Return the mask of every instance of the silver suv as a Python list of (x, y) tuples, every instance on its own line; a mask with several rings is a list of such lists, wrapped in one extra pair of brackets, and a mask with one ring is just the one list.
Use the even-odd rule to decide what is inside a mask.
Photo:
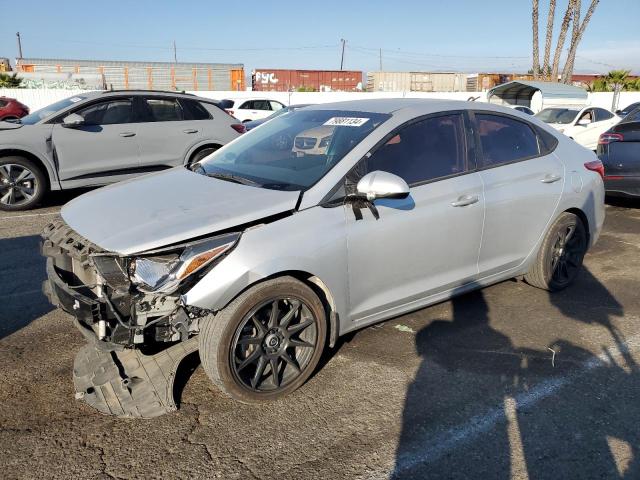
[[(602, 165), (594, 154), (531, 116), (495, 105), (448, 101), (389, 99), (314, 105), (271, 120), (189, 168), (180, 167), (88, 193), (63, 207), (62, 220), (47, 227), (42, 251), (47, 257), (48, 298), (71, 314), (90, 343), (77, 355), (73, 373), (77, 396), (104, 413), (126, 416), (154, 416), (176, 408), (172, 395), (173, 380), (182, 357), (198, 350), (206, 373), (223, 392), (244, 403), (276, 399), (301, 386), (315, 369), (324, 348), (333, 346), (340, 335), (508, 278), (521, 276), (533, 286), (557, 291), (569, 286), (579, 272), (586, 251), (597, 240), (604, 220)], [(322, 138), (323, 148), (301, 149), (295, 139)]]
[(238, 136), (246, 128), (217, 106), (215, 101), (186, 94), (145, 91), (110, 91), (78, 94), (37, 111), (15, 122), (0, 122), (0, 210), (22, 210), (34, 207), (47, 191), (108, 184), (142, 174), (197, 161)]

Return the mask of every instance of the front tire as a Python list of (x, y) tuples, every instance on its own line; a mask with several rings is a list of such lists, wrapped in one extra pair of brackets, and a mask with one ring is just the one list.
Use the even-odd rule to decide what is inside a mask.
[(47, 180), (45, 175), (41, 168), (32, 161), (23, 157), (16, 156), (0, 157), (0, 210), (7, 211), (14, 211), (27, 210), (34, 207), (39, 203), (43, 196), (47, 187)]
[(581, 268), (588, 245), (586, 228), (581, 219), (576, 215), (568, 212), (563, 212), (549, 229), (543, 241), (534, 264), (524, 278), (527, 283), (538, 288), (554, 291), (559, 291), (569, 286), (576, 278)]
[(303, 283), (291, 277), (280, 277), (253, 286), (233, 300), (225, 309), (203, 321), (199, 338), (199, 350), (204, 370), (213, 382), (224, 393), (241, 402), (250, 403), (273, 400), (283, 397), (300, 387), (309, 377), (317, 366), (325, 344), (327, 327), (324, 306), (312, 289)]

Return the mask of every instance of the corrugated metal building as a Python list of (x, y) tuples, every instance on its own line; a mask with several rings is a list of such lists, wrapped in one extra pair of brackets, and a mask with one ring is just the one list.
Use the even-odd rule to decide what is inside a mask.
[(45, 73), (90, 73), (104, 75), (105, 88), (122, 89), (181, 90), (209, 90), (240, 91), (245, 89), (243, 64), (195, 63), (145, 62), (90, 60), (56, 59), (24, 58), (18, 61), (17, 70), (22, 72)]
[(306, 70), (272, 69), (256, 69), (252, 75), (252, 89), (255, 91), (278, 91), (282, 92), (293, 91), (357, 91), (362, 89), (362, 81), (363, 75), (361, 71)]
[(588, 95), (587, 91), (581, 88), (556, 82), (550, 82), (519, 80), (515, 80), (495, 87), (488, 91), (487, 95), (487, 99), (489, 103), (501, 105), (521, 105), (526, 106), (537, 112), (548, 106), (560, 106), (581, 107), (587, 104), (588, 99)]
[(367, 91), (374, 92), (412, 91), (413, 92), (457, 92), (466, 91), (467, 74), (448, 72), (395, 72), (378, 71), (367, 73)]

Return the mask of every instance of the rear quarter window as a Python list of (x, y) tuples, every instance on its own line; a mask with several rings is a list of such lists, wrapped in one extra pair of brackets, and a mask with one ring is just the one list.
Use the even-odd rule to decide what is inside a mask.
[(491, 167), (539, 156), (540, 152), (538, 137), (533, 129), (529, 124), (511, 117), (499, 115), (476, 113), (475, 116), (478, 134), (482, 151), (482, 166)]
[(190, 99), (180, 99), (180, 102), (183, 106), (185, 115), (185, 119), (190, 120), (208, 120), (212, 118), (212, 116), (208, 110), (198, 101)]

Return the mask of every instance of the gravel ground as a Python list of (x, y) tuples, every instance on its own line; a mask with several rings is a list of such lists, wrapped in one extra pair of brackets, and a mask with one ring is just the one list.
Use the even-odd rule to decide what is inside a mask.
[(123, 420), (100, 415), (73, 398), (72, 360), (84, 341), (64, 313), (51, 307), (39, 290), (44, 277), (44, 261), (38, 254), (39, 233), (73, 194), (57, 194), (40, 210), (0, 215), (0, 469), (2, 478), (190, 478), (259, 479), (512, 478), (640, 478), (640, 204), (622, 201), (608, 207), (604, 232), (598, 245), (587, 256), (584, 270), (573, 287), (555, 295), (510, 280), (361, 331), (342, 340), (307, 384), (283, 401), (257, 406), (238, 405), (215, 390), (195, 360), (183, 373), (180, 411), (152, 420)]

